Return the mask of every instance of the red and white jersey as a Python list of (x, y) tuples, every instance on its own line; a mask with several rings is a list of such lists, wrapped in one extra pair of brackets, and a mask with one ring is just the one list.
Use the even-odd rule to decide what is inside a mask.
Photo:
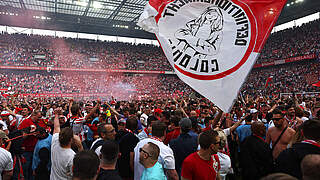
[(85, 117), (72, 116), (72, 115), (70, 112), (67, 116), (67, 119), (70, 119), (70, 126), (72, 129), (74, 133), (74, 134), (79, 135), (80, 135), (80, 137), (82, 141), (85, 140), (84, 133), (84, 125), (83, 125), (86, 121)]

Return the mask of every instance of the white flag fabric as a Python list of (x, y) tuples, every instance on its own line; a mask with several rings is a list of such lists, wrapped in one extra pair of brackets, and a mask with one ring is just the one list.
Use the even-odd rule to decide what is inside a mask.
[(179, 78), (195, 90), (218, 106), (223, 112), (229, 112), (238, 93), (247, 76), (254, 64), (282, 9), (285, 4), (286, 0), (208, 0), (150, 0), (147, 4), (139, 19), (138, 25), (144, 29), (155, 34), (166, 56)]

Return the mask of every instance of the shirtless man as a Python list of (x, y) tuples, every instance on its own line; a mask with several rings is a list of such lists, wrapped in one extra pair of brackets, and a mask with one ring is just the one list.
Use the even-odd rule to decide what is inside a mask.
[(273, 158), (276, 159), (281, 152), (286, 149), (288, 145), (292, 139), (296, 131), (289, 127), (286, 129), (279, 141), (274, 148), (273, 145), (277, 140), (281, 133), (288, 125), (285, 121), (283, 113), (279, 109), (275, 109), (273, 112), (273, 116), (272, 120), (273, 120), (275, 126), (268, 129), (266, 140), (268, 144), (272, 144), (273, 150)]

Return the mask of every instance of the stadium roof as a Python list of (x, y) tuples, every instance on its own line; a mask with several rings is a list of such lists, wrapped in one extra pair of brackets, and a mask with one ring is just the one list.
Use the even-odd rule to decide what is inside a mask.
[[(0, 0), (0, 11), (14, 14), (17, 16), (9, 17), (0, 15), (0, 24), (5, 25), (18, 26), (34, 28), (58, 30), (89, 33), (111, 35), (131, 37), (155, 39), (153, 35), (142, 30), (135, 25), (147, 1), (145, 0)], [(282, 12), (277, 24), (280, 24), (320, 11), (320, 0), (288, 0), (287, 4)]]

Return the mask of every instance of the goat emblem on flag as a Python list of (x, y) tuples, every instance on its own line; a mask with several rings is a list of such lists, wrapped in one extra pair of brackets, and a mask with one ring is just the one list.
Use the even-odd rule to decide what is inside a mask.
[(229, 111), (239, 91), (249, 72), (253, 66), (284, 5), (287, 0), (267, 0), (263, 1), (249, 0), (161, 0), (150, 0), (146, 6), (144, 11), (140, 17), (138, 25), (148, 31), (155, 33), (167, 58), (174, 69), (179, 78), (201, 94), (216, 104), (224, 111)]

